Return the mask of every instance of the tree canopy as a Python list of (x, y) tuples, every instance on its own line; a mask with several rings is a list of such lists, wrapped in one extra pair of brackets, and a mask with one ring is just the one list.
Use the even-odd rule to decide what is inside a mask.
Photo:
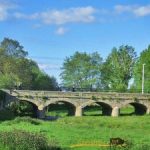
[(134, 82), (132, 86), (132, 87), (134, 90), (135, 91), (139, 91), (137, 92), (141, 91), (142, 79), (143, 64), (145, 64), (144, 71), (144, 91), (146, 92), (150, 92), (150, 46), (148, 46), (148, 48), (141, 52), (140, 56), (138, 58), (134, 67), (134, 74), (133, 76)]
[(28, 54), (28, 52), (23, 49), (25, 48), (21, 45), (20, 44), (18, 41), (12, 39), (6, 38), (5, 37), (1, 43), (0, 47), (4, 50), (4, 54), (8, 56), (11, 56), (19, 58), (23, 58), (27, 56)]
[(125, 46), (120, 46), (119, 49), (115, 48), (112, 49), (112, 51), (106, 59), (106, 60), (103, 65), (101, 78), (103, 85), (104, 88), (107, 89), (121, 91), (125, 91), (127, 90), (129, 81), (132, 77), (133, 71), (133, 67), (135, 63), (136, 59), (136, 53), (133, 47), (127, 45)]
[(0, 43), (0, 88), (6, 88), (10, 89), (19, 88), (24, 89), (43, 90), (56, 90), (58, 89), (58, 85), (55, 78), (53, 77), (48, 76), (47, 74), (40, 70), (36, 62), (32, 60), (27, 58), (28, 54), (28, 52), (24, 50), (24, 47), (20, 45), (21, 44), (17, 41), (12, 39), (7, 38), (3, 38), (5, 39)]
[(98, 88), (100, 85), (100, 75), (101, 75), (100, 71), (102, 63), (102, 59), (98, 53), (97, 52), (90, 54), (85, 53), (75, 52), (76, 53), (72, 56), (66, 58), (63, 64), (62, 70), (61, 77), (63, 81), (63, 86), (68, 87), (73, 87), (79, 89), (88, 89), (94, 87)]
[[(145, 63), (145, 81), (144, 86), (145, 92), (150, 92), (150, 70), (150, 45), (147, 49), (143, 50), (138, 58), (135, 51), (135, 49), (131, 46), (127, 45), (123, 45), (118, 48), (113, 48), (111, 52), (108, 56), (104, 61), (98, 52), (96, 52), (89, 54), (85, 52), (76, 52), (71, 56), (66, 58), (61, 69), (62, 71), (60, 75), (62, 82), (62, 86), (70, 88), (75, 88), (79, 90), (89, 90), (93, 89), (102, 90), (111, 90), (120, 92), (127, 91), (129, 87), (130, 80), (133, 79), (134, 81), (131, 88), (134, 92), (141, 90), (142, 76), (142, 68)], [(32, 60), (27, 58), (28, 52), (24, 48), (18, 41), (9, 38), (5, 38), (0, 44), (0, 88), (6, 88), (11, 89), (18, 88), (22, 89), (43, 90), (59, 90), (58, 84), (55, 77), (51, 76), (40, 70), (36, 62)]]
[(127, 45), (123, 45), (118, 48), (113, 48), (112, 51), (108, 56), (104, 62), (103, 62), (101, 57), (100, 56), (97, 52), (90, 54), (77, 52), (72, 56), (66, 58), (63, 64), (61, 76), (63, 85), (67, 87), (81, 88), (81, 89), (85, 88), (89, 88), (93, 87), (99, 90), (106, 90), (121, 91), (125, 91), (128, 89), (128, 85), (130, 80), (133, 76), (133, 68), (137, 58), (136, 53), (133, 47)]

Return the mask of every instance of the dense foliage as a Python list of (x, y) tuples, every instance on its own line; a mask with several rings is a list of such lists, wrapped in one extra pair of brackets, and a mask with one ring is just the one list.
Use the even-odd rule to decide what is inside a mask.
[(62, 70), (61, 77), (63, 80), (63, 85), (67, 87), (73, 87), (77, 89), (89, 89), (94, 87), (98, 88), (101, 84), (100, 79), (100, 71), (102, 63), (102, 59), (98, 53), (97, 52), (95, 53), (90, 54), (77, 52), (72, 56), (66, 58), (63, 64)]
[[(149, 93), (150, 91), (150, 77), (149, 79), (150, 73), (150, 45), (148, 48), (141, 52), (140, 56), (138, 58), (135, 50), (132, 46), (124, 45), (126, 46), (123, 45), (118, 48), (113, 48), (111, 52), (105, 60), (106, 61), (102, 61), (102, 59), (98, 53), (94, 53), (90, 54), (77, 52), (73, 55), (69, 57), (66, 58), (63, 64), (61, 76), (62, 80), (62, 85), (66, 87), (73, 87), (80, 90), (87, 90), (85, 89), (91, 90), (94, 88), (99, 91), (99, 90), (110, 91), (124, 92), (128, 91), (133, 92), (141, 92), (142, 78), (143, 68), (143, 64), (145, 64), (144, 73), (144, 92)], [(130, 81), (132, 80), (133, 82)]]
[[(141, 91), (142, 75), (143, 64), (145, 64), (145, 79), (144, 88), (145, 92), (150, 92), (150, 82), (149, 78), (150, 74), (150, 46), (140, 54), (140, 57), (137, 57), (133, 46), (123, 45), (118, 48), (113, 48), (111, 52), (108, 56), (104, 62), (99, 53), (96, 52), (89, 54), (85, 52), (75, 52), (75, 54), (65, 59), (63, 65), (61, 69), (62, 71), (60, 75), (62, 80), (62, 86), (80, 91), (81, 90), (108, 90), (121, 92), (128, 91), (130, 87), (132, 92), (137, 92)], [(44, 72), (40, 70), (36, 62), (32, 60), (27, 58), (28, 52), (24, 48), (18, 41), (7, 38), (3, 38), (5, 39), (0, 43), (0, 88), (15, 89), (43, 90), (59, 90), (58, 84), (55, 78), (48, 75)], [(134, 81), (131, 87), (129, 86), (131, 78)]]
[(32, 133), (22, 130), (14, 130), (12, 131), (6, 131), (0, 132), (0, 148), (6, 149), (9, 150), (60, 150), (60, 149), (53, 141), (53, 144), (49, 145), (48, 144), (47, 138), (42, 134), (36, 133)]
[(120, 46), (119, 49), (115, 48), (112, 49), (112, 51), (107, 58), (103, 65), (102, 74), (102, 78), (101, 78), (104, 88), (112, 90), (122, 91), (126, 91), (128, 87), (129, 81), (132, 77), (133, 71), (133, 67), (135, 63), (136, 59), (136, 52), (135, 52), (133, 47), (127, 45), (125, 46)]
[(99, 90), (109, 90), (122, 91), (126, 91), (128, 88), (129, 82), (132, 77), (133, 73), (133, 67), (136, 61), (136, 53), (133, 47), (127, 45), (125, 46), (121, 46), (117, 49), (118, 48), (113, 48), (111, 53), (108, 56), (104, 62), (103, 62), (101, 57), (100, 56), (97, 52), (95, 53), (90, 54), (77, 52), (72, 56), (66, 58), (63, 64), (62, 70), (61, 77), (63, 81), (63, 85), (69, 87), (73, 87), (77, 88), (86, 89), (84, 88), (92, 89), (93, 87)]
[(133, 79), (134, 77), (134, 82), (133, 87), (132, 85), (133, 90), (138, 90), (138, 91), (140, 90), (141, 91), (142, 75), (143, 68), (143, 64), (145, 64), (144, 69), (144, 91), (146, 92), (150, 92), (150, 45), (148, 48), (141, 52), (140, 56), (135, 65), (134, 70), (134, 74)]
[(58, 89), (58, 85), (55, 78), (53, 77), (48, 76), (48, 75), (40, 70), (37, 64), (37, 63), (32, 60), (27, 58), (28, 54), (26, 50), (25, 52), (23, 45), (22, 47), (18, 41), (7, 38), (3, 38), (5, 39), (0, 43), (0, 88), (15, 89), (24, 89), (43, 90), (56, 90)]

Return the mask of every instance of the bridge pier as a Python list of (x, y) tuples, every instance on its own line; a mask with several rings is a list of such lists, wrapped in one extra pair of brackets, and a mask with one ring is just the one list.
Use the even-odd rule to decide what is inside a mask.
[(38, 118), (41, 119), (45, 118), (45, 110), (44, 106), (38, 106), (37, 115)]
[(114, 117), (118, 117), (120, 114), (120, 108), (116, 106), (114, 107), (113, 107), (111, 116)]
[(82, 108), (83, 107), (79, 106), (77, 108), (76, 106), (75, 115), (76, 116), (82, 116)]
[(150, 108), (147, 108), (146, 113), (146, 114), (150, 114)]

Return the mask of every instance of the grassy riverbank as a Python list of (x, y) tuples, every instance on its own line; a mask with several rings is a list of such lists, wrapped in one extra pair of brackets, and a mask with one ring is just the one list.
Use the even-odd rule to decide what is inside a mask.
[(137, 150), (143, 150), (143, 147), (145, 148), (144, 150), (148, 150), (148, 146), (150, 150), (150, 136), (149, 132), (150, 128), (150, 117), (149, 115), (147, 116), (128, 116), (115, 118), (109, 117), (95, 116), (73, 117), (65, 117), (60, 119), (56, 121), (43, 121), (34, 119), (26, 118), (17, 118), (13, 120), (7, 121), (1, 121), (0, 126), (0, 131), (3, 131), (18, 130), (16, 129), (23, 130), (32, 132), (36, 132), (44, 134), (49, 140), (53, 140), (57, 142), (62, 148), (82, 150), (85, 150), (108, 149), (108, 147), (101, 147), (99, 146), (105, 145), (107, 146), (110, 137), (120, 137), (126, 140), (130, 143), (132, 143), (132, 149)]

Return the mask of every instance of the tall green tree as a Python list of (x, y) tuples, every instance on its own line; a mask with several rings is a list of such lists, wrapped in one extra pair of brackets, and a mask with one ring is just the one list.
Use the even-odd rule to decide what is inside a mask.
[(40, 71), (39, 73), (39, 70), (37, 74), (34, 74), (35, 78), (34, 77), (34, 81), (32, 85), (32, 89), (37, 90), (46, 90), (57, 91), (59, 89), (58, 84), (55, 78), (50, 76), (45, 73)]
[(23, 49), (25, 48), (21, 45), (20, 44), (18, 41), (8, 38), (4, 38), (0, 45), (0, 47), (4, 50), (4, 54), (8, 56), (18, 57), (19, 58), (23, 58), (27, 56), (28, 54), (28, 52)]
[(7, 88), (11, 89), (18, 88), (25, 89), (44, 90), (56, 90), (58, 87), (58, 85), (55, 78), (53, 77), (48, 76), (48, 75), (40, 70), (37, 64), (37, 63), (30, 59), (26, 59), (28, 54), (20, 44), (18, 41), (7, 38), (3, 38), (5, 39), (0, 43), (0, 88)]
[[(0, 88), (13, 89), (19, 89), (38, 90), (58, 90), (58, 84), (55, 78), (48, 75), (42, 71), (41, 71), (36, 62), (32, 60), (27, 58), (27, 54), (28, 54), (20, 44), (18, 41), (7, 38), (3, 38), (5, 39), (0, 43)], [(28, 115), (32, 115), (32, 109), (35, 109), (29, 103), (25, 102), (21, 103), (14, 103), (11, 108), (17, 115), (26, 115), (25, 111), (28, 111)]]
[(144, 92), (150, 92), (150, 46), (149, 44), (148, 48), (141, 52), (140, 56), (138, 58), (134, 68), (134, 74), (133, 79), (134, 77), (134, 82), (132, 86), (133, 90), (135, 90), (135, 92), (141, 92), (142, 79), (143, 65), (144, 64), (145, 64), (144, 71)]
[(98, 53), (96, 52), (91, 54), (76, 52), (74, 55), (66, 58), (63, 64), (61, 76), (62, 80), (62, 84), (66, 87), (83, 88), (89, 88), (96, 87), (96, 88), (100, 87), (101, 82), (100, 81), (100, 75), (101, 75), (100, 71), (102, 63), (102, 59)]
[(123, 91), (127, 90), (129, 81), (132, 77), (133, 71), (133, 67), (135, 63), (136, 59), (136, 53), (133, 47), (127, 45), (125, 46), (120, 46), (119, 49), (115, 48), (113, 48), (111, 53), (110, 54), (107, 58), (103, 65), (102, 69), (102, 73), (101, 78), (103, 85), (104, 89), (112, 90)]
[[(21, 83), (29, 82), (31, 81), (29, 77), (29, 67), (26, 65), (28, 61), (28, 59), (24, 57), (26, 57), (28, 53), (24, 50), (23, 45), (22, 47), (18, 41), (7, 38), (3, 38), (5, 39), (0, 43), (0, 68), (1, 66), (0, 73), (0, 87), (7, 88), (13, 88)], [(28, 74), (27, 72), (28, 69)]]

